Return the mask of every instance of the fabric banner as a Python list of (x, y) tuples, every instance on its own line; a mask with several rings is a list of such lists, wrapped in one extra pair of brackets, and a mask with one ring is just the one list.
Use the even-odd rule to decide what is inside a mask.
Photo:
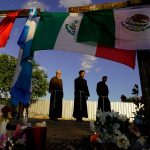
[[(76, 42), (76, 40), (81, 21), (84, 15), (80, 14), (57, 13), (53, 13), (43, 12), (42, 14), (41, 12), (41, 17), (39, 22), (33, 39), (32, 46), (32, 52), (39, 50), (52, 49), (57, 50), (72, 51), (94, 56), (101, 57), (102, 52), (104, 54), (102, 58), (109, 59), (110, 57), (106, 57), (108, 56), (110, 55), (108, 51), (104, 51), (103, 48), (101, 53), (101, 48), (96, 44), (98, 43), (82, 43)], [(127, 52), (119, 53), (120, 55), (118, 59), (114, 54), (114, 59), (112, 53), (111, 60), (127, 65), (133, 68), (135, 68), (134, 67), (133, 63), (131, 65), (130, 62), (136, 62), (135, 61), (135, 56), (131, 55), (130, 57), (130, 53), (131, 54), (129, 51), (125, 51)], [(122, 51), (121, 49), (117, 49), (117, 52)], [(115, 54), (116, 53), (116, 49), (113, 49)], [(135, 55), (136, 51), (132, 52)], [(129, 55), (128, 59), (126, 60), (127, 56), (128, 55)], [(121, 57), (123, 61), (120, 61)], [(131, 59), (133, 60), (127, 60)]]
[(14, 78), (12, 85), (11, 94), (11, 103), (14, 105), (18, 105), (19, 102), (21, 102), (25, 105), (29, 103), (28, 102), (30, 99), (31, 90), (32, 72), (32, 58), (30, 55), (30, 50), (32, 42), (32, 38), (33, 38), (38, 20), (38, 19), (36, 16), (36, 10), (34, 9), (29, 11), (31, 12), (30, 13), (26, 23), (24, 27), (21, 35), (18, 41), (18, 45), (20, 46), (20, 50), (18, 58), (18, 61), (16, 66), (16, 70)]
[(146, 7), (140, 8), (136, 7), (138, 8), (130, 9), (132, 8), (117, 9), (98, 11), (85, 12), (82, 20), (80, 26), (77, 38), (78, 43), (79, 42), (90, 42), (99, 43), (100, 45), (109, 47), (114, 48), (130, 50), (145, 50), (150, 49), (150, 7)]
[(0, 48), (3, 47), (5, 47), (6, 44), (8, 39), (9, 39), (9, 36), (11, 32), (13, 26), (16, 18), (19, 14), (20, 11), (15, 11), (17, 12), (9, 13), (5, 16), (6, 17), (0, 16)]

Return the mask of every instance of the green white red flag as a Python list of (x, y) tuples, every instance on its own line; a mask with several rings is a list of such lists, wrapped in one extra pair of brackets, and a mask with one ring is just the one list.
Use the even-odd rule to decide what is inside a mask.
[(83, 15), (76, 14), (62, 13), (53, 13), (43, 12), (42, 14), (41, 12), (41, 17), (37, 27), (35, 33), (32, 43), (32, 52), (39, 50), (43, 50), (50, 49), (57, 50), (72, 51), (81, 53), (94, 56), (103, 58), (118, 62), (134, 68), (135, 64), (135, 60), (136, 52), (134, 51), (129, 50), (125, 51), (120, 49), (109, 49), (109, 50), (105, 47), (100, 46), (98, 43), (80, 43), (76, 41), (77, 36), (80, 25), (80, 23), (83, 17)]

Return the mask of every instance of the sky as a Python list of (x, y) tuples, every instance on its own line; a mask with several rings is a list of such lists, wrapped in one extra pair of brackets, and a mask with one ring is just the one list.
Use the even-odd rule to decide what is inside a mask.
[[(139, 95), (141, 95), (141, 86), (138, 67), (136, 58), (136, 66), (134, 70), (122, 64), (108, 60), (78, 53), (73, 52), (63, 51), (41, 50), (36, 52), (34, 58), (37, 63), (45, 70), (48, 75), (48, 80), (55, 75), (56, 70), (60, 69), (62, 72), (62, 76), (64, 92), (64, 100), (74, 100), (74, 78), (78, 77), (78, 73), (80, 69), (84, 69), (86, 72), (85, 78), (87, 82), (89, 88), (90, 94), (89, 100), (97, 100), (98, 98), (96, 91), (96, 86), (99, 81), (101, 81), (102, 76), (106, 75), (108, 78), (107, 84), (109, 88), (109, 97), (110, 101), (120, 101), (120, 96), (123, 94), (128, 97), (132, 97), (132, 89), (135, 83), (139, 85)], [(40, 7), (42, 10), (52, 12), (67, 12), (68, 7), (74, 6), (78, 6), (92, 4), (97, 4), (109, 2), (115, 2), (118, 0), (1, 0), (0, 10), (11, 10), (27, 8), (36, 7)], [(16, 57), (17, 59), (19, 52), (19, 47), (17, 44), (18, 40), (23, 28), (27, 18), (17, 18), (13, 28), (6, 46), (0, 49), (0, 54), (8, 54)], [(47, 94), (46, 98), (49, 99), (50, 94)]]

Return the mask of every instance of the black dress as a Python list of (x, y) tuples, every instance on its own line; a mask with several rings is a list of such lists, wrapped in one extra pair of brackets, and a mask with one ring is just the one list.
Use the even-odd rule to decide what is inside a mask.
[(52, 77), (54, 78), (51, 78), (49, 86), (49, 93), (51, 93), (50, 100), (50, 105), (49, 116), (52, 120), (53, 119), (61, 118), (62, 114), (62, 104), (63, 92), (63, 88), (62, 79), (58, 79), (57, 77)]
[(108, 97), (109, 91), (108, 87), (105, 83), (104, 81), (100, 81), (102, 82), (98, 82), (97, 85), (96, 91), (99, 97), (98, 102), (98, 109), (101, 109), (101, 111), (106, 111), (104, 112), (111, 111), (110, 102)]
[(87, 100), (90, 95), (89, 92), (87, 84), (87, 81), (84, 79), (80, 77), (79, 77), (75, 79), (74, 82), (74, 89), (75, 87), (74, 96), (74, 106), (73, 117), (77, 119), (82, 119), (82, 117), (84, 117), (88, 118), (87, 107)]

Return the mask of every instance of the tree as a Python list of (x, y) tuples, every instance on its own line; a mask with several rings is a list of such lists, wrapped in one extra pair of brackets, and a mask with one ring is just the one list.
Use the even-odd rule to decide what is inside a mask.
[(1, 54), (0, 57), (0, 97), (8, 98), (10, 94), (9, 91), (10, 91), (11, 83), (12, 83), (15, 70), (16, 63), (16, 59), (15, 57), (4, 54)]
[[(10, 95), (11, 86), (13, 79), (15, 71), (17, 59), (15, 57), (4, 54), (1, 54), (0, 57), (0, 97), (8, 98)], [(33, 65), (32, 82), (32, 98), (35, 99), (35, 98), (37, 99), (41, 97), (46, 96), (48, 89), (48, 82), (47, 78), (48, 78), (47, 74), (44, 69), (41, 69), (42, 67), (34, 61), (33, 60)]]
[(48, 89), (48, 81), (47, 79), (48, 77), (45, 71), (46, 70), (41, 67), (40, 66), (39, 64), (35, 63), (35, 61), (33, 62), (33, 66), (32, 81), (32, 98), (34, 99), (38, 99), (40, 97), (46, 96)]

